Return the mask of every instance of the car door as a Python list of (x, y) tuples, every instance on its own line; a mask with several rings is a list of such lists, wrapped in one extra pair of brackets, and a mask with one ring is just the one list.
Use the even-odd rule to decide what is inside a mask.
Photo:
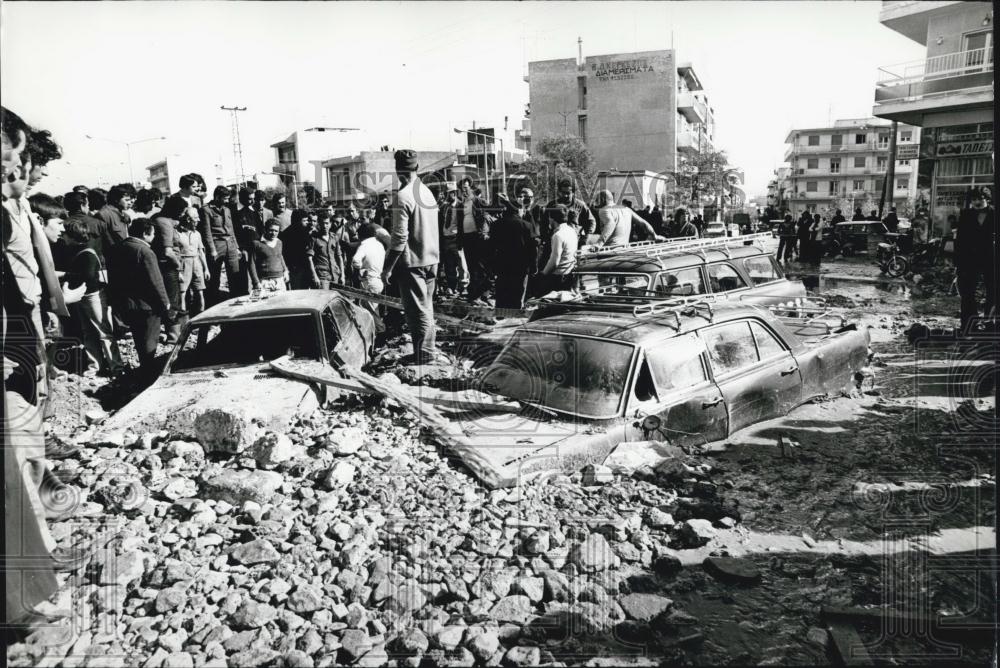
[(742, 290), (746, 290), (750, 287), (745, 279), (732, 265), (727, 262), (716, 262), (706, 266), (710, 290), (713, 294), (726, 293), (732, 293)]
[(352, 320), (348, 311), (351, 307), (349, 302), (334, 302), (325, 308), (322, 316), (324, 332), (329, 358), (331, 362), (336, 364), (338, 360), (351, 367), (358, 368), (367, 361), (367, 354), (366, 345), (358, 327)]
[[(740, 320), (705, 328), (699, 332), (706, 345), (713, 376), (724, 397), (728, 412), (730, 434), (748, 425), (785, 414), (797, 402), (801, 392), (801, 375), (796, 360), (775, 335), (758, 321)], [(758, 338), (762, 343), (759, 351), (757, 342)]]
[(724, 396), (709, 376), (703, 341), (693, 334), (684, 334), (647, 347), (641, 359), (630, 396), (626, 417), (626, 439), (630, 441), (652, 440), (669, 442), (681, 446), (696, 446), (726, 438), (727, 432), (727, 414)]

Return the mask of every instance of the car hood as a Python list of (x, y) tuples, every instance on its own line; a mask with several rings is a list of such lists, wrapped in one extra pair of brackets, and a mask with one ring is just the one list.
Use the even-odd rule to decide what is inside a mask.
[(319, 406), (318, 393), (306, 383), (273, 375), (264, 362), (244, 367), (200, 370), (161, 375), (156, 381), (106, 422), (100, 433), (129, 430), (139, 433), (167, 430), (176, 435), (201, 441), (212, 438), (205, 433), (205, 415), (213, 415), (212, 425), (220, 421), (236, 425), (235, 441), (227, 449), (242, 447), (245, 441), (262, 429), (285, 430), (295, 414), (312, 410)]

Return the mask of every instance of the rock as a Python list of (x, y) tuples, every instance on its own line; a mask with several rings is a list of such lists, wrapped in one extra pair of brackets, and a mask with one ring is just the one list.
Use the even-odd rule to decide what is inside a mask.
[(315, 664), (311, 656), (305, 652), (297, 649), (288, 650), (281, 658), (279, 665), (283, 668), (313, 668)]
[(523, 545), (525, 553), (529, 555), (543, 555), (551, 550), (551, 537), (549, 532), (544, 530), (538, 530), (533, 533), (525, 540)]
[(522, 595), (514, 595), (501, 598), (490, 611), (490, 616), (500, 622), (510, 622), (520, 624), (525, 624), (534, 613), (530, 599), (526, 596)]
[(216, 452), (230, 454), (238, 454), (252, 444), (261, 435), (262, 431), (253, 414), (259, 407), (246, 407), (246, 410), (238, 410), (208, 409), (194, 417), (192, 428), (195, 438), (205, 449), (207, 453)]
[(231, 655), (227, 659), (227, 665), (231, 668), (242, 668), (250, 666), (265, 666), (270, 665), (281, 655), (277, 652), (266, 647), (254, 646), (247, 649)]
[(432, 637), (433, 643), (435, 647), (448, 651), (453, 650), (459, 646), (466, 631), (466, 626), (449, 625), (441, 627)]
[(347, 629), (340, 638), (341, 646), (340, 651), (345, 663), (353, 663), (359, 659), (372, 649), (373, 643), (366, 632), (358, 629)]
[(290, 610), (298, 614), (316, 611), (324, 607), (323, 594), (321, 590), (317, 587), (306, 585), (302, 585), (289, 595), (286, 606)]
[(614, 481), (614, 475), (611, 469), (607, 466), (596, 464), (590, 464), (582, 469), (582, 484), (586, 486), (601, 485)]
[(683, 569), (683, 565), (679, 558), (675, 556), (667, 554), (660, 554), (654, 560), (652, 566), (654, 571), (658, 574), (664, 576), (672, 576), (679, 572)]
[(540, 577), (524, 577), (515, 579), (510, 592), (523, 594), (529, 598), (534, 604), (543, 601), (544, 589), (544, 580)]
[(667, 529), (671, 528), (676, 524), (671, 514), (654, 507), (647, 509), (645, 521), (647, 525), (655, 529)]
[(85, 412), (84, 416), (87, 425), (91, 425), (100, 423), (107, 419), (109, 413), (99, 408), (93, 408)]
[(324, 488), (332, 491), (340, 489), (347, 486), (353, 481), (356, 471), (356, 467), (345, 461), (340, 461), (323, 474), (320, 483)]
[(231, 616), (230, 620), (233, 626), (237, 628), (252, 629), (260, 628), (276, 618), (277, 612), (272, 606), (259, 603), (251, 599), (245, 599), (243, 602)]
[(362, 429), (354, 427), (332, 429), (327, 436), (328, 448), (334, 455), (341, 456), (347, 456), (355, 454), (361, 449), (365, 442), (366, 438), (365, 433)]
[(686, 548), (696, 548), (706, 544), (716, 536), (716, 531), (709, 520), (701, 519), (688, 519), (681, 526), (677, 541), (679, 547)]
[(806, 638), (808, 642), (821, 648), (825, 648), (828, 641), (828, 634), (826, 630), (816, 627), (810, 627), (806, 634)]
[(305, 449), (292, 443), (291, 439), (283, 433), (268, 431), (256, 441), (250, 450), (250, 454), (261, 468), (272, 468), (281, 463), (305, 454)]
[(406, 655), (420, 655), (426, 652), (429, 646), (429, 641), (427, 637), (419, 628), (413, 627), (409, 627), (402, 632), (397, 638), (395, 645), (400, 652)]
[(605, 458), (604, 465), (616, 472), (625, 475), (630, 475), (640, 469), (651, 469), (666, 457), (676, 457), (684, 454), (679, 447), (653, 441), (642, 441), (638, 442), (622, 442)]
[(239, 563), (246, 565), (275, 562), (281, 558), (280, 555), (270, 542), (265, 539), (259, 539), (240, 545), (231, 551), (230, 556)]
[(620, 561), (602, 534), (592, 533), (582, 542), (572, 547), (569, 554), (569, 561), (574, 564), (583, 572), (590, 573), (608, 570), (619, 567)]
[(751, 561), (727, 557), (707, 557), (702, 564), (706, 571), (721, 580), (746, 584), (760, 582), (760, 573)]
[(478, 632), (467, 637), (464, 644), (471, 652), (476, 659), (485, 663), (500, 649), (500, 642), (497, 630), (493, 628), (482, 628), (481, 632)]
[(356, 665), (365, 668), (377, 668), (388, 665), (389, 658), (383, 647), (374, 647), (357, 661)]
[(394, 612), (399, 615), (411, 614), (423, 608), (427, 601), (427, 597), (419, 586), (415, 585), (405, 585), (396, 588), (386, 599), (386, 608)]
[(194, 658), (189, 652), (171, 652), (164, 660), (161, 668), (194, 668)]
[(540, 649), (536, 647), (517, 646), (509, 649), (504, 655), (502, 661), (502, 665), (509, 668), (539, 666), (541, 659)]
[(183, 498), (187, 498), (194, 497), (198, 491), (196, 483), (189, 478), (181, 477), (174, 477), (161, 489), (161, 494), (168, 499), (172, 501)]
[(619, 598), (618, 603), (629, 618), (642, 622), (648, 622), (671, 607), (673, 600), (654, 594), (640, 593), (632, 593)]
[(140, 580), (145, 572), (145, 563), (146, 555), (138, 550), (120, 555), (113, 555), (103, 563), (98, 584), (103, 585), (117, 585), (126, 587), (133, 582)]
[(266, 471), (255, 471), (226, 469), (218, 474), (202, 481), (203, 497), (225, 501), (230, 504), (238, 506), (250, 501), (263, 505), (269, 503), (277, 491), (283, 485), (283, 477), (278, 473)]
[(563, 573), (553, 570), (548, 570), (541, 573), (544, 587), (543, 596), (543, 600), (547, 602), (552, 601), (567, 603), (571, 602), (571, 596), (569, 580)]
[(155, 609), (158, 614), (163, 614), (179, 607), (186, 601), (186, 595), (182, 589), (174, 587), (161, 590), (157, 595), (155, 601)]

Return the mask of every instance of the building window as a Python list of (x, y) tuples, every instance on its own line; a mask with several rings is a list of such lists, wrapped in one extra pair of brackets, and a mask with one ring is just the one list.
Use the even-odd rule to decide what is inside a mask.
[(908, 189), (908, 178), (901, 178), (896, 180), (896, 188), (899, 190), (903, 190)]
[(853, 180), (853, 190), (856, 191), (860, 191), (864, 190), (864, 180)]
[(585, 116), (578, 117), (578, 134), (581, 139), (585, 141), (586, 139), (587, 124), (587, 120)]
[(864, 168), (866, 165), (866, 157), (854, 157), (854, 168)]
[(809, 135), (807, 138), (807, 146), (818, 146), (820, 142), (820, 137), (817, 135)]
[(912, 130), (901, 130), (899, 134), (899, 142), (912, 142)]
[(829, 184), (829, 194), (834, 195), (837, 193), (837, 181), (830, 181)]
[(350, 175), (349, 168), (345, 168), (342, 170), (343, 186), (343, 192), (344, 198), (348, 196), (350, 192)]
[(831, 159), (830, 165), (830, 169), (831, 173), (840, 173), (841, 163), (840, 159)]
[(587, 110), (587, 104), (586, 93), (587, 95), (586, 80), (582, 77), (578, 79), (578, 108), (582, 110)]
[(887, 167), (887, 158), (879, 157), (877, 160), (877, 171), (885, 171)]
[(883, 149), (887, 147), (889, 143), (890, 138), (888, 134), (879, 134), (878, 139), (878, 147)]
[(285, 164), (286, 163), (294, 163), (297, 161), (296, 148), (294, 144), (278, 147), (278, 157), (279, 163)]
[(806, 181), (806, 192), (818, 192), (818, 182), (814, 181)]
[(855, 135), (855, 145), (862, 145), (866, 143), (866, 135), (863, 133), (859, 133)]
[(909, 166), (910, 164), (910, 160), (899, 160), (901, 161), (897, 161), (900, 166)]
[(807, 169), (818, 169), (819, 165), (819, 161), (818, 158), (808, 158), (807, 161)]
[(831, 136), (831, 146), (838, 147), (842, 146), (843, 142), (843, 135), (839, 134), (835, 134)]

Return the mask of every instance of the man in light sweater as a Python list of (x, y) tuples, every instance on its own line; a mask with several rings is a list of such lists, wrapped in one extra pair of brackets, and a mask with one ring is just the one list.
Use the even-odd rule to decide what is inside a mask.
[(551, 250), (548, 261), (541, 273), (540, 281), (541, 295), (552, 291), (572, 289), (572, 280), (571, 273), (575, 267), (578, 244), (578, 230), (568, 222), (570, 213), (568, 206), (557, 204), (546, 209), (547, 217), (551, 224), (556, 225), (551, 241)]
[(401, 187), (395, 195), (392, 206), (391, 241), (382, 276), (383, 283), (389, 283), (398, 262), (400, 267), (395, 273), (413, 346), (413, 355), (403, 363), (427, 364), (437, 361), (438, 354), (435, 348), (435, 327), (433, 317), (433, 298), (439, 253), (438, 211), (435, 195), (421, 182), (416, 173), (418, 166), (414, 151), (400, 150), (394, 154), (396, 171)]

